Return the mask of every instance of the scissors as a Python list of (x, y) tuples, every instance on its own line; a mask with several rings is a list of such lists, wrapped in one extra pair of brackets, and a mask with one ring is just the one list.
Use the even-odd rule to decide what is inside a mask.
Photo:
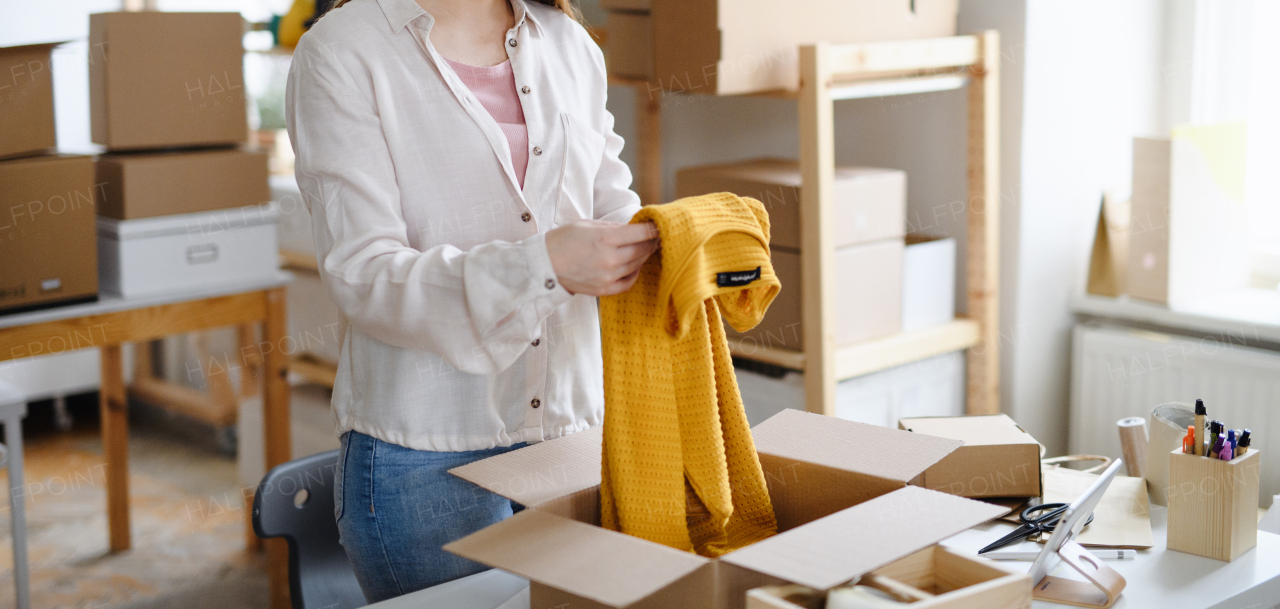
[[(1038, 534), (1052, 532), (1069, 506), (1067, 503), (1048, 503), (1025, 508), (1018, 517), (1023, 524), (1012, 532), (980, 550), (978, 554), (989, 552)], [(1093, 521), (1093, 514), (1091, 513), (1084, 525), (1086, 526)], [(1036, 512), (1046, 512), (1038, 516), (1032, 517)]]

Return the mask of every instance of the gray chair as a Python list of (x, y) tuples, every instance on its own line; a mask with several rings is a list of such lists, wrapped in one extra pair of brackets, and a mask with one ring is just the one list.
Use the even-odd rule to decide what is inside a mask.
[(8, 470), (12, 541), (14, 557), (14, 569), (17, 609), (28, 609), (30, 605), (29, 574), (24, 506), (25, 494), (23, 469), (22, 419), (27, 415), (26, 396), (0, 380), (0, 422), (5, 426), (5, 444), (0, 446), (0, 460)]
[(253, 524), (255, 532), (261, 538), (283, 538), (288, 542), (290, 591), (293, 609), (345, 609), (364, 606), (366, 602), (344, 549), (340, 544), (334, 506), (334, 477), (339, 453), (335, 450), (291, 461), (276, 467), (265, 475), (256, 492), (253, 507)]

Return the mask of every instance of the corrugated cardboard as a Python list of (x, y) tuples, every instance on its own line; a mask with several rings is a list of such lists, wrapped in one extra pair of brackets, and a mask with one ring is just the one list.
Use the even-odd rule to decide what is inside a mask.
[(899, 419), (899, 428), (917, 433), (963, 441), (965, 445), (929, 467), (919, 479), (911, 481), (915, 485), (964, 497), (1037, 497), (1041, 495), (1040, 445), (1006, 414), (952, 417), (924, 417)]
[(763, 0), (651, 0), (654, 22), (655, 74), (663, 90), (715, 94), (734, 94), (798, 88), (798, 44), (826, 41), (836, 44), (940, 37), (956, 35), (958, 0), (798, 0), (790, 2)]
[[(896, 238), (841, 248), (836, 251), (833, 258), (836, 314), (831, 332), (837, 345), (844, 345), (898, 333), (901, 329), (903, 286), (904, 239)], [(771, 253), (774, 270), (783, 287), (759, 325), (747, 332), (741, 334), (726, 324), (727, 336), (741, 340), (747, 346), (797, 350), (803, 349), (802, 310), (803, 284), (801, 280), (801, 254), (789, 249), (772, 248)]]
[(607, 49), (609, 75), (630, 79), (651, 79), (653, 74), (653, 55), (651, 18), (648, 12), (629, 12), (611, 11), (608, 16), (607, 27), (608, 36)]
[[(770, 246), (803, 249), (800, 236), (800, 193), (802, 180), (797, 160), (763, 158), (724, 164), (685, 167), (677, 171), (676, 198), (718, 192), (731, 192), (740, 196), (755, 198), (764, 203), (769, 214), (771, 227)], [(906, 174), (900, 170), (839, 165), (834, 174), (830, 223), (832, 246), (836, 248), (905, 236)]]
[[(743, 607), (746, 589), (791, 581), (825, 589), (844, 583), (965, 529), (1005, 513), (1005, 509), (906, 485), (908, 481), (961, 444), (957, 441), (918, 435), (787, 409), (752, 430), (782, 532), (771, 538), (713, 560), (594, 526), (599, 513), (561, 512), (562, 499), (597, 492), (600, 478), (600, 432), (596, 430), (570, 435), (451, 470), (453, 474), (530, 506), (520, 514), (446, 546), (450, 552), (530, 578), (532, 606), (615, 607)], [(895, 446), (895, 451), (874, 450), (878, 446)]]
[(13, 158), (46, 152), (56, 147), (56, 137), (53, 95), (51, 53), (61, 42), (0, 48), (0, 159)]
[(268, 180), (268, 159), (265, 153), (244, 151), (233, 148), (175, 152), (109, 154), (100, 156), (96, 164), (97, 181), (103, 185), (103, 197), (98, 214), (116, 219), (129, 220), (168, 215), (227, 209), (262, 204), (272, 200)]
[(148, 12), (93, 13), (90, 17), (90, 105), (92, 141), (113, 150), (180, 147), (242, 143), (247, 141), (248, 131), (243, 76), (243, 20), (239, 13)]
[(907, 332), (951, 322), (955, 315), (956, 244), (954, 239), (914, 234), (908, 234), (906, 240), (903, 262), (902, 316), (901, 331)]
[(58, 155), (27, 158), (0, 162), (0, 312), (7, 313), (59, 304), (96, 300), (98, 289), (95, 218), (95, 189), (92, 157), (85, 156)]
[(1248, 286), (1250, 280), (1249, 233), (1244, 193), (1245, 124), (1239, 123), (1174, 128), (1170, 138), (1135, 138), (1127, 282), (1128, 295), (1169, 306), (1181, 306), (1217, 292)]

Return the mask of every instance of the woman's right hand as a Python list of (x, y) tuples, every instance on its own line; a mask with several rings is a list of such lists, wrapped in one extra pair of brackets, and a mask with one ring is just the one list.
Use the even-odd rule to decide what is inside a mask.
[(607, 296), (627, 291), (636, 280), (640, 268), (658, 246), (658, 231), (652, 223), (623, 224), (587, 219), (576, 221), (549, 231), (545, 238), (547, 249), (560, 284), (571, 293), (598, 296)]

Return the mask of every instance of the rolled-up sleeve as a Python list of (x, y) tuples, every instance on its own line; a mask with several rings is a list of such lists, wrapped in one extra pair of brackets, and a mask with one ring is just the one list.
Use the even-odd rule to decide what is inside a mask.
[(506, 369), (522, 354), (529, 341), (539, 335), (541, 321), (572, 296), (558, 283), (541, 233), (516, 242), (494, 241), (463, 250), (446, 244), (420, 251), (409, 244), (409, 230), (403, 216), (395, 167), (382, 128), (369, 79), (357, 66), (349, 66), (308, 47), (304, 37), (292, 66), (286, 93), (287, 126), (296, 155), (295, 174), (312, 218), (318, 266), (329, 295), (353, 325), (374, 338), (397, 347), (425, 350), (439, 355), (457, 370), (475, 374), (492, 374)]

